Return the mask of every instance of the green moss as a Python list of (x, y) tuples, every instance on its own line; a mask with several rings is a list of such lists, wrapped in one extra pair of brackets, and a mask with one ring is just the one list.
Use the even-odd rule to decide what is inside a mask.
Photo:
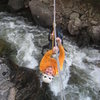
[(11, 48), (10, 44), (1, 39), (0, 40), (0, 56), (1, 56), (5, 54), (9, 54), (11, 52)]

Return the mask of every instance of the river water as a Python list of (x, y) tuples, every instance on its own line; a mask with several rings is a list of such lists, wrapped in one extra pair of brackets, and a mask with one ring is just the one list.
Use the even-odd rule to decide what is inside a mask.
[[(66, 50), (66, 55), (63, 70), (61, 73), (62, 79), (62, 84), (64, 92), (64, 96), (65, 95), (67, 99), (65, 100), (100, 100), (100, 56), (100, 51), (95, 49), (91, 47), (85, 48), (80, 49), (80, 48), (76, 46), (76, 44), (71, 41), (66, 37), (64, 37), (64, 47), (67, 51)], [(42, 57), (41, 52), (43, 44), (44, 45), (48, 43), (48, 38), (49, 30), (41, 27), (35, 26), (34, 27), (30, 21), (29, 23), (27, 19), (20, 16), (16, 16), (3, 12), (1, 12), (0, 15), (0, 38), (1, 38), (10, 43), (11, 43), (12, 47), (16, 49), (16, 51), (11, 54), (11, 57), (18, 65), (26, 67), (31, 69), (35, 69), (38, 70), (39, 63)], [(59, 76), (57, 76), (53, 79), (55, 80), (49, 85), (51, 90), (52, 92), (53, 90), (54, 95), (58, 97), (58, 100), (59, 100), (59, 96), (61, 92), (59, 78)]]

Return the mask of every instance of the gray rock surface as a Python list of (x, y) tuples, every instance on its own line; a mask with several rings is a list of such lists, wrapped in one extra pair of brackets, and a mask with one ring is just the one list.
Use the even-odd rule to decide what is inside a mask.
[(92, 26), (93, 39), (96, 41), (100, 41), (100, 25), (98, 26)]
[(40, 25), (47, 26), (52, 25), (53, 20), (52, 19), (52, 11), (51, 13), (49, 7), (48, 9), (48, 4), (42, 3), (46, 1), (42, 1), (42, 0), (37, 2), (37, 0), (31, 0), (29, 3), (29, 7), (33, 16), (34, 19), (35, 17), (35, 21), (36, 19), (39, 24), (40, 22)]
[[(8, 100), (8, 96), (12, 94), (8, 92), (10, 92), (10, 88), (14, 87), (13, 86), (13, 85), (10, 81), (10, 75), (9, 77), (10, 73), (10, 70), (7, 65), (3, 62), (4, 60), (4, 58), (0, 58), (0, 100)], [(9, 100), (14, 100), (12, 99), (11, 99)]]
[(24, 0), (9, 0), (8, 4), (12, 9), (16, 11), (19, 10), (24, 7)]
[(71, 20), (69, 20), (68, 26), (68, 30), (71, 35), (79, 35), (80, 33), (81, 25), (82, 27), (81, 21), (78, 17), (76, 18), (75, 18)]

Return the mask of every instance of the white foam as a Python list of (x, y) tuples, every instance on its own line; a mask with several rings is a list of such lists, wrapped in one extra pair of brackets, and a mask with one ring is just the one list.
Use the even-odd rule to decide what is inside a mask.
[[(70, 65), (70, 61), (69, 64), (67, 64), (68, 62), (67, 63), (66, 60), (67, 61), (66, 57), (67, 57), (66, 55), (65, 60), (65, 61), (66, 63), (65, 63), (64, 64), (63, 71), (61, 71), (62, 83), (61, 81), (61, 80), (60, 80), (58, 75), (55, 77), (53, 81), (50, 85), (51, 91), (53, 91), (53, 92), (55, 96), (59, 95), (62, 90), (61, 90), (63, 87), (63, 92), (64, 90), (67, 86), (68, 81), (70, 76), (70, 67), (68, 65)], [(62, 84), (62, 88), (61, 87)]]
[[(16, 54), (17, 61), (20, 66), (22, 66), (33, 69), (38, 65), (37, 61), (34, 56), (35, 52), (37, 51), (36, 47), (35, 47), (33, 42), (34, 38), (33, 33), (30, 33), (28, 29), (32, 29), (33, 31), (32, 25), (31, 27), (27, 25), (22, 21), (18, 21), (17, 25), (14, 21), (17, 19), (15, 18), (16, 19), (12, 18), (14, 19), (11, 18), (11, 21), (9, 23), (3, 24), (6, 30), (5, 33), (6, 31), (5, 35), (5, 39), (9, 42), (16, 47), (17, 51), (17, 56)], [(4, 17), (6, 21), (6, 19), (8, 18)], [(20, 25), (18, 24), (19, 22), (20, 24)], [(10, 18), (9, 19), (10, 21)]]
[(93, 80), (97, 86), (98, 87), (100, 88), (100, 68), (97, 68), (96, 65), (93, 71), (89, 74), (91, 75)]

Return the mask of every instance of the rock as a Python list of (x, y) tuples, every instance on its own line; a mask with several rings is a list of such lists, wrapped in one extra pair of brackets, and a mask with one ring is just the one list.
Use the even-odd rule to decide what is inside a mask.
[(79, 18), (79, 13), (72, 13), (70, 16), (71, 21), (72, 20), (76, 18)]
[(78, 18), (73, 19), (75, 20), (70, 20), (68, 24), (68, 30), (71, 35), (78, 35), (80, 33), (81, 25), (81, 20)]
[[(55, 98), (49, 88), (48, 86), (49, 85), (45, 83), (41, 83), (42, 86), (40, 86), (40, 82), (39, 78), (40, 80), (39, 76), (35, 70), (27, 69), (29, 68), (19, 67), (19, 69), (17, 69), (17, 71), (12, 72), (11, 79), (11, 80), (15, 85), (17, 89), (16, 94), (16, 100), (52, 100), (52, 96), (53, 97)], [(53, 99), (55, 100), (57, 99)]]
[(0, 0), (0, 3), (3, 4), (8, 2), (8, 0)]
[[(0, 100), (57, 100), (56, 98), (51, 91), (50, 92), (49, 85), (45, 83), (42, 83), (42, 81), (40, 85), (40, 74), (39, 71), (34, 70), (23, 67), (20, 67), (10, 60), (7, 59), (7, 62), (5, 58), (0, 58), (0, 98), (1, 98)], [(7, 64), (12, 67), (9, 67), (5, 64)], [(15, 68), (12, 68), (13, 66)], [(17, 65), (17, 69), (16, 67)], [(12, 69), (9, 69), (10, 68)]]
[(75, 18), (75, 26), (80, 27), (81, 27), (81, 20), (79, 18)]
[(1, 39), (0, 40), (0, 56), (7, 55), (9, 55), (12, 50), (11, 51), (10, 44)]
[(97, 25), (99, 23), (96, 21), (92, 20), (90, 23), (93, 25)]
[(98, 26), (92, 26), (92, 37), (95, 42), (96, 42), (100, 41), (100, 25)]
[(49, 0), (39, 0), (44, 3), (49, 4)]
[(45, 4), (40, 1), (37, 2), (37, 0), (31, 0), (29, 3), (29, 7), (31, 11), (32, 15), (36, 22), (36, 23), (40, 23), (38, 24), (46, 27), (49, 26), (51, 26), (53, 22), (52, 15), (52, 11), (51, 13), (50, 9), (48, 9), (48, 6), (50, 5)]
[[(5, 58), (1, 58), (0, 56), (0, 100), (8, 100), (8, 97), (10, 89), (13, 85), (10, 81), (10, 70), (6, 64), (4, 60), (5, 60)], [(12, 100), (11, 98), (10, 100)]]
[[(71, 67), (71, 76), (69, 82), (69, 84), (77, 84), (78, 86), (83, 85), (86, 83), (88, 76), (86, 72), (82, 71), (82, 69), (77, 69), (77, 66), (73, 65), (69, 67)], [(81, 76), (80, 78), (80, 74), (81, 72)]]
[(4, 41), (0, 39), (0, 55), (5, 52), (7, 46), (5, 41)]
[(9, 0), (8, 5), (15, 11), (17, 11), (23, 8), (24, 6), (24, 0)]
[(3, 80), (5, 77), (5, 79), (9, 77), (10, 73), (10, 69), (8, 68), (6, 64), (2, 63), (0, 65), (0, 80)]
[(15, 87), (12, 87), (10, 90), (9, 97), (8, 95), (8, 100), (15, 100), (16, 90), (15, 92)]

